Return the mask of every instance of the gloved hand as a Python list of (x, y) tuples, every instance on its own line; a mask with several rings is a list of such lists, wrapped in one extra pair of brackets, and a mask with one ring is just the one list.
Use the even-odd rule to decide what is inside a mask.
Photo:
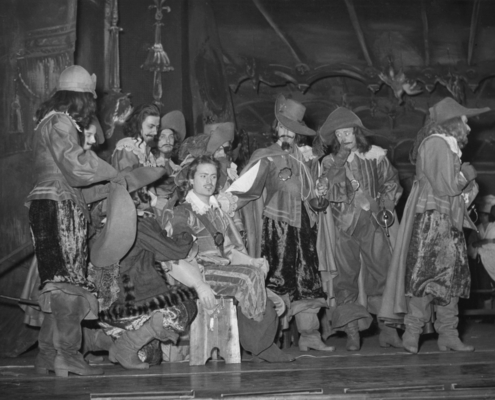
[(194, 288), (198, 295), (199, 299), (205, 308), (209, 310), (214, 309), (217, 303), (215, 296), (215, 292), (211, 288), (208, 283), (204, 282), (199, 282)]
[(339, 151), (334, 155), (335, 165), (335, 166), (340, 167), (344, 165), (348, 158), (351, 152), (351, 150), (345, 146), (341, 145)]
[(282, 298), (269, 289), (268, 288), (266, 289), (267, 293), (267, 297), (274, 303), (276, 312), (279, 317), (283, 315), (286, 309), (286, 305)]
[(461, 171), (467, 180), (469, 182), (473, 180), (477, 177), (477, 173), (474, 167), (468, 162), (464, 162), (461, 167)]

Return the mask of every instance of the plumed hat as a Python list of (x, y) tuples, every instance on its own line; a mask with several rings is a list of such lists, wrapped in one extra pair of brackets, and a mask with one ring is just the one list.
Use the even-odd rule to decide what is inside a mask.
[(429, 109), (429, 115), (431, 120), (436, 124), (441, 124), (453, 118), (460, 117), (464, 114), (467, 118), (474, 116), (487, 112), (491, 110), (489, 107), (479, 108), (467, 108), (461, 105), (453, 99), (447, 97), (437, 103)]
[(57, 91), (65, 90), (69, 91), (82, 92), (87, 92), (92, 93), (95, 100), (97, 97), (95, 90), (96, 86), (96, 75), (94, 74), (90, 75), (86, 69), (82, 67), (77, 65), (73, 65), (65, 69), (60, 75), (58, 84)]
[(176, 132), (179, 136), (179, 142), (181, 142), (185, 139), (186, 133), (186, 127), (185, 120), (184, 116), (182, 112), (178, 110), (175, 110), (168, 113), (161, 117), (160, 130), (161, 131), (165, 129), (171, 129)]
[(306, 136), (315, 136), (316, 132), (306, 126), (303, 120), (304, 114), (305, 116), (306, 107), (300, 103), (292, 99), (289, 99), (282, 95), (279, 95), (276, 100), (275, 105), (275, 117), (283, 126), (294, 133)]
[(372, 131), (364, 127), (361, 120), (355, 113), (348, 109), (343, 107), (339, 107), (331, 113), (320, 128), (318, 132), (321, 138), (323, 143), (326, 144), (330, 141), (331, 136), (336, 130), (341, 129), (355, 127), (359, 127), (365, 135), (373, 135)]

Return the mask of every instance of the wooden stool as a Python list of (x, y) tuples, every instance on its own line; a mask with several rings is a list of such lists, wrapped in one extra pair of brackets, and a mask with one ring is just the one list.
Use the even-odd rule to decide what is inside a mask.
[(217, 308), (212, 315), (209, 315), (198, 300), (198, 314), (191, 325), (190, 336), (190, 365), (204, 365), (212, 355), (212, 351), (217, 348), (220, 356), (223, 358), (226, 364), (241, 363), (241, 358), (237, 314), (236, 308), (232, 298), (219, 298)]

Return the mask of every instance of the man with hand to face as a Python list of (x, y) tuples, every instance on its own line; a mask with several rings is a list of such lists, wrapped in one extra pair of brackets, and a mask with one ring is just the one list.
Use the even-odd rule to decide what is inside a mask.
[[(360, 341), (359, 330), (366, 329), (372, 323), (370, 313), (377, 315), (380, 309), (388, 270), (392, 255), (390, 242), (383, 227), (378, 222), (379, 214), (384, 208), (393, 212), (396, 203), (402, 193), (396, 169), (389, 162), (384, 149), (370, 144), (365, 135), (371, 133), (362, 123), (356, 114), (346, 108), (340, 107), (331, 113), (320, 129), (319, 134), (323, 145), (331, 149), (331, 153), (322, 160), (322, 175), (328, 178), (330, 186), (328, 194), (336, 229), (335, 254), (338, 273), (333, 282), (337, 306), (332, 318), (332, 328), (339, 330), (344, 330), (347, 335), (346, 350), (355, 351), (360, 349)], [(381, 347), (403, 347), (396, 330), (379, 323), (380, 333), (379, 339)], [(359, 291), (358, 278), (361, 272), (363, 279), (367, 308), (357, 303)]]

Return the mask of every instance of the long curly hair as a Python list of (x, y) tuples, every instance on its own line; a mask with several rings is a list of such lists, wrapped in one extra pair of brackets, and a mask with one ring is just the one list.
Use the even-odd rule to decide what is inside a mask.
[(135, 108), (126, 121), (124, 125), (124, 135), (128, 137), (132, 137), (137, 139), (141, 137), (141, 133), (142, 125), (145, 120), (148, 116), (153, 116), (160, 117), (160, 110), (156, 105), (151, 103), (152, 104), (144, 104), (139, 106)]
[(467, 127), (460, 117), (456, 117), (439, 124), (437, 124), (428, 116), (422, 128), (418, 132), (413, 146), (410, 152), (409, 157), (412, 164), (416, 164), (417, 157), (419, 148), (424, 139), (433, 134), (442, 134), (454, 137), (457, 141), (460, 148), (464, 147), (467, 143), (467, 136), (469, 132)]
[[(171, 130), (173, 133), (174, 140), (174, 144), (171, 151), (171, 155), (170, 158), (176, 160), (178, 155), (179, 149), (181, 145), (180, 138), (179, 134), (173, 129), (169, 128), (165, 128)], [(160, 135), (161, 131), (160, 132), (157, 136), (157, 142), (156, 146), (151, 149), (152, 154), (157, 158), (161, 155), (158, 145)]]
[[(358, 151), (363, 154), (367, 153), (371, 148), (372, 145), (359, 127), (355, 126), (354, 129), (354, 134), (356, 138), (356, 142)], [(335, 131), (330, 136), (329, 140), (324, 143), (321, 140), (321, 145), (325, 154), (336, 154), (340, 149), (340, 144), (338, 140)]]
[(65, 112), (83, 128), (86, 129), (89, 125), (96, 112), (96, 102), (92, 93), (86, 92), (78, 92), (74, 91), (60, 90), (53, 94), (48, 100), (41, 104), (35, 114), (36, 123), (39, 123), (49, 112), (54, 111)]

